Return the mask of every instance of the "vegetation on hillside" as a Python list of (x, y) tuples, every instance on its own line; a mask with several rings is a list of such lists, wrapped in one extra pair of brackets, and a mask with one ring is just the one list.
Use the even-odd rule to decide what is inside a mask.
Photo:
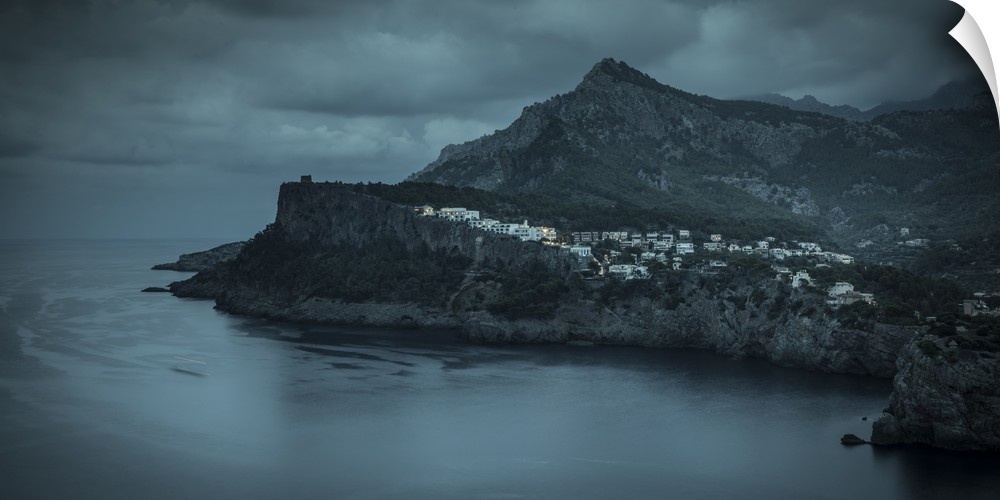
[(277, 286), (297, 297), (319, 297), (355, 302), (417, 303), (434, 306), (443, 306), (460, 285), (472, 261), (461, 254), (429, 249), (423, 242), (411, 251), (401, 241), (386, 238), (358, 247), (346, 245), (320, 245), (310, 242), (287, 241), (277, 229), (270, 225), (250, 240), (242, 254), (228, 264), (240, 276), (259, 283), (263, 286)]
[(959, 303), (968, 296), (968, 292), (950, 281), (930, 278), (894, 267), (873, 265), (838, 265), (829, 267), (809, 270), (818, 291), (822, 291), (836, 282), (847, 282), (853, 284), (856, 291), (874, 293), (878, 306), (870, 306), (860, 302), (840, 308), (838, 312), (843, 318), (903, 325), (915, 325), (926, 316), (953, 316), (959, 312)]
[(483, 274), (475, 278), (480, 281), (497, 281), (501, 286), (502, 294), (498, 299), (485, 305), (490, 313), (500, 315), (512, 320), (530, 318), (543, 319), (551, 317), (560, 303), (566, 298), (571, 291), (564, 278), (548, 271), (539, 262), (525, 271), (517, 274), (503, 271)]

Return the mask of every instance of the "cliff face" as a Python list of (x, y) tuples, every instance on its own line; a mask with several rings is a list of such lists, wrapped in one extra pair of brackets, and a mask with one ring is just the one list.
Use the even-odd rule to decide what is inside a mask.
[[(488, 312), (486, 305), (500, 297), (504, 285), (491, 279), (477, 278), (478, 270), (503, 268), (515, 273), (529, 273), (540, 268), (567, 279), (577, 264), (574, 258), (555, 248), (471, 229), (464, 225), (416, 215), (411, 209), (334, 184), (288, 183), (281, 187), (273, 237), (290, 244), (309, 245), (306, 250), (276, 258), (271, 250), (252, 242), (239, 258), (170, 286), (175, 295), (215, 298), (219, 310), (289, 321), (309, 321), (378, 326), (460, 329), (473, 342), (532, 342), (549, 343), (583, 340), (597, 343), (710, 349), (729, 356), (765, 358), (782, 365), (825, 371), (891, 377), (895, 372), (896, 353), (916, 331), (900, 327), (876, 326), (865, 331), (845, 327), (824, 307), (821, 296), (797, 290), (771, 279), (757, 280), (736, 274), (704, 275), (695, 272), (675, 274), (675, 286), (664, 296), (619, 294), (601, 299), (579, 289), (559, 304), (552, 318), (511, 320)], [(425, 305), (412, 298), (394, 303), (332, 299), (313, 292), (306, 283), (312, 270), (310, 262), (273, 274), (264, 273), (265, 268), (285, 267), (287, 263), (338, 245), (359, 248), (388, 240), (398, 241), (410, 248), (424, 246), (466, 256), (472, 261), (464, 280), (456, 284), (445, 304)]]
[(432, 250), (440, 249), (470, 257), (476, 266), (501, 262), (508, 269), (519, 270), (538, 262), (553, 272), (565, 275), (570, 271), (574, 262), (571, 257), (556, 248), (533, 243), (527, 244), (512, 236), (498, 235), (473, 229), (463, 224), (456, 224), (440, 219), (420, 216), (405, 207), (371, 196), (357, 193), (343, 186), (325, 183), (286, 183), (281, 186), (275, 223), (277, 228), (289, 241), (306, 242), (322, 245), (345, 244), (357, 247), (387, 238), (400, 241), (410, 250), (424, 243)]
[[(335, 246), (357, 248), (393, 242), (403, 247), (400, 258), (406, 259), (419, 249), (469, 258), (471, 270), (486, 266), (518, 272), (540, 269), (566, 277), (576, 262), (572, 257), (556, 248), (534, 243), (525, 243), (514, 237), (488, 233), (436, 218), (420, 217), (408, 208), (357, 192), (343, 185), (326, 183), (285, 183), (280, 189), (276, 219), (269, 229), (269, 237), (281, 242), (278, 249), (251, 241), (238, 258), (202, 272), (188, 280), (172, 283), (169, 289), (177, 296), (216, 299), (217, 308), (231, 312), (289, 321), (311, 321), (378, 326), (460, 328), (462, 323), (447, 306), (422, 304), (419, 297), (410, 297), (395, 303), (358, 302), (327, 298), (315, 290), (308, 275), (323, 272), (316, 268), (317, 257)], [(351, 261), (339, 263), (350, 267)]]
[(930, 336), (908, 343), (900, 353), (897, 363), (898, 369), (888, 411), (873, 424), (872, 444), (898, 444), (915, 443), (956, 450), (1000, 451), (1000, 363), (995, 353), (963, 349), (946, 340)]
[[(607, 304), (586, 300), (565, 304), (557, 311), (555, 319), (547, 321), (529, 320), (509, 321), (481, 311), (469, 313), (463, 324), (463, 333), (473, 342), (560, 342), (583, 340), (596, 343), (707, 349), (729, 356), (763, 358), (780, 365), (820, 371), (891, 377), (896, 371), (896, 353), (919, 330), (889, 325), (875, 325), (868, 331), (844, 327), (838, 319), (822, 310), (822, 297), (794, 290), (789, 297), (788, 285), (773, 281), (758, 283), (738, 282), (721, 291), (714, 291), (695, 273), (687, 275), (682, 287), (668, 299), (673, 303), (670, 307), (646, 297), (614, 298)], [(785, 309), (775, 314), (788, 296), (787, 302), (799, 302), (799, 312)], [(759, 303), (746, 298), (759, 295)], [(462, 293), (477, 293), (470, 289)]]

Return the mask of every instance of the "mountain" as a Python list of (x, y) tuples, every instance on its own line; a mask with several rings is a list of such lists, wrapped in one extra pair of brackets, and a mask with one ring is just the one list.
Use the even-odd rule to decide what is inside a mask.
[(993, 194), (1000, 188), (1000, 129), (993, 107), (885, 114), (865, 123), (758, 102), (718, 100), (672, 88), (621, 62), (607, 59), (598, 62), (574, 90), (526, 107), (510, 127), (473, 141), (445, 147), (436, 160), (407, 180), (478, 188), (503, 193), (522, 193), (590, 204), (594, 210), (615, 210), (623, 205), (661, 211), (682, 225), (692, 221), (726, 223), (728, 227), (814, 227), (817, 237), (828, 236), (843, 245), (874, 244), (873, 248), (894, 248), (902, 227), (910, 230), (910, 238), (947, 239), (977, 234), (1000, 225), (1000, 203)]
[(869, 114), (857, 108), (847, 105), (834, 106), (821, 102), (811, 95), (807, 95), (797, 100), (775, 93), (769, 93), (756, 96), (746, 97), (744, 100), (757, 101), (782, 106), (799, 111), (805, 111), (822, 113), (828, 115), (853, 121), (866, 121), (872, 118)]
[(887, 101), (865, 112), (870, 119), (884, 114), (900, 111), (924, 111), (971, 108), (980, 104), (984, 98), (988, 100), (990, 96), (990, 90), (984, 79), (980, 78), (973, 80), (950, 82), (941, 87), (933, 94), (925, 98), (908, 101)]
[(853, 121), (868, 121), (882, 115), (902, 111), (917, 111), (948, 110), (972, 108), (983, 103), (984, 99), (989, 99), (990, 93), (989, 87), (983, 79), (976, 80), (956, 81), (948, 83), (936, 90), (934, 94), (924, 98), (910, 101), (886, 101), (866, 111), (847, 105), (833, 106), (822, 102), (811, 95), (807, 95), (797, 100), (775, 93), (746, 97), (745, 100), (762, 102), (786, 107), (794, 110), (816, 112)]

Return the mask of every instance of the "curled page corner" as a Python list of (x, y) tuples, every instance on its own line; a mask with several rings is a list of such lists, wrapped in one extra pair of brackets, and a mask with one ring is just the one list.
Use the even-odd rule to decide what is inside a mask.
[[(962, 20), (948, 33), (958, 41), (973, 58), (986, 79), (989, 86), (1000, 117), (1000, 100), (995, 69), (998, 65), (995, 54), (1000, 50), (1000, 36), (997, 32), (1000, 28), (1000, 23), (994, 14), (997, 9), (997, 0), (950, 0), (965, 8), (965, 13)], [(979, 19), (982, 24), (976, 21), (975, 16)], [(991, 52), (990, 45), (996, 50)], [(983, 27), (987, 28), (984, 33)]]

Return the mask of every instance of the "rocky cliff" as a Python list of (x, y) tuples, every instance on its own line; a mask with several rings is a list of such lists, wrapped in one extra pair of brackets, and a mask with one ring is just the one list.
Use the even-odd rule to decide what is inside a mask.
[(872, 444), (924, 444), (947, 449), (964, 450), (1000, 451), (1000, 362), (994, 349), (986, 350), (970, 347), (979, 341), (969, 336), (947, 339), (929, 335), (906, 344), (897, 361), (898, 372), (894, 379), (894, 387), (887, 412), (873, 424)]
[[(566, 277), (576, 261), (560, 249), (535, 243), (525, 243), (514, 237), (475, 230), (465, 225), (417, 215), (410, 208), (357, 192), (346, 186), (334, 183), (286, 183), (281, 186), (275, 223), (248, 243), (246, 250), (235, 259), (204, 271), (187, 280), (171, 284), (170, 289), (176, 296), (214, 298), (218, 308), (231, 312), (291, 321), (312, 321), (379, 326), (459, 328), (461, 324), (444, 303), (427, 303), (417, 296), (395, 297), (393, 302), (345, 299), (329, 293), (330, 284), (316, 284), (325, 269), (351, 267), (358, 253), (351, 250), (331, 263), (328, 254), (346, 249), (381, 248), (390, 244), (394, 246), (393, 261), (405, 261), (418, 268), (432, 265), (418, 261), (417, 253), (467, 259), (463, 266), (470, 270), (485, 267), (500, 268), (513, 272), (525, 272), (529, 269), (541, 269)], [(457, 293), (462, 282), (459, 278), (452, 290), (444, 290), (449, 294)], [(443, 276), (429, 276), (433, 280)]]
[(565, 275), (570, 271), (574, 263), (570, 256), (557, 248), (534, 243), (523, 243), (516, 237), (485, 232), (437, 218), (420, 216), (409, 208), (358, 192), (338, 183), (302, 183), (290, 182), (282, 185), (279, 192), (277, 213), (274, 226), (284, 239), (293, 242), (306, 242), (320, 246), (341, 245), (360, 247), (386, 238), (400, 242), (409, 250), (425, 244), (430, 249), (457, 253), (469, 257), (475, 266), (499, 263), (508, 269), (519, 270), (537, 263), (554, 272)]
[[(849, 328), (823, 307), (822, 298), (816, 294), (792, 289), (786, 284), (771, 280), (761, 281), (685, 273), (679, 286), (664, 300), (641, 295), (612, 297), (605, 302), (598, 300), (579, 300), (564, 304), (552, 320), (525, 320), (511, 321), (478, 310), (463, 315), (463, 334), (473, 342), (502, 343), (589, 341), (599, 344), (611, 344), (708, 349), (727, 356), (763, 358), (780, 365), (819, 371), (891, 377), (896, 371), (896, 354), (920, 329), (888, 325), (873, 324), (864, 329)], [(470, 288), (464, 294), (478, 293)]]
[[(577, 280), (550, 317), (515, 319), (492, 313), (486, 305), (501, 298), (505, 285), (491, 273), (501, 268), (507, 273), (532, 273), (541, 268), (570, 283), (576, 260), (556, 248), (482, 232), (463, 225), (416, 215), (411, 209), (334, 184), (286, 183), (281, 188), (276, 219), (268, 236), (282, 243), (278, 247), (252, 240), (237, 259), (170, 286), (176, 295), (215, 298), (218, 308), (231, 312), (291, 321), (311, 321), (393, 327), (458, 328), (473, 342), (562, 342), (581, 339), (597, 343), (710, 349), (734, 357), (761, 357), (783, 365), (833, 372), (893, 376), (897, 351), (915, 332), (909, 328), (873, 325), (866, 329), (847, 328), (824, 307), (821, 295), (794, 289), (771, 279), (737, 275), (717, 275), (689, 272), (673, 274), (666, 294), (662, 284), (651, 283), (645, 293), (632, 285), (602, 297)], [(445, 301), (431, 305), (413, 298), (389, 302), (376, 300), (353, 301), (325, 294), (309, 280), (319, 265), (311, 256), (345, 246), (357, 248), (392, 240), (412, 249), (423, 246), (469, 257), (464, 279), (456, 280)]]

